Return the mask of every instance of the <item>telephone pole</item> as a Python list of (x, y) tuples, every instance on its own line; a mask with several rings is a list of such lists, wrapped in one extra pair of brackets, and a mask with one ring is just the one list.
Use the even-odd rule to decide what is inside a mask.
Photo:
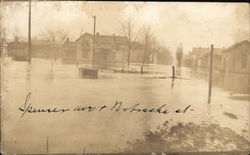
[(208, 103), (212, 102), (211, 101), (212, 88), (212, 84), (213, 70), (213, 52), (214, 46), (212, 43), (211, 47), (210, 60), (210, 65), (209, 80), (209, 86), (208, 99)]
[(29, 0), (29, 11), (28, 26), (28, 60), (30, 64), (31, 62), (31, 0)]
[(95, 49), (95, 36), (96, 22), (96, 16), (93, 16), (94, 21), (94, 25), (93, 36), (93, 52), (92, 65), (94, 65)]

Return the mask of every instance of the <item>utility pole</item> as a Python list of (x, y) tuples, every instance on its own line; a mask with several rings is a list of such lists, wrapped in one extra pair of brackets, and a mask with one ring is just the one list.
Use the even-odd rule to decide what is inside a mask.
[(210, 60), (210, 65), (209, 80), (209, 86), (208, 99), (208, 103), (212, 102), (211, 101), (212, 86), (212, 82), (213, 68), (213, 52), (214, 46), (212, 43), (211, 47)]
[(30, 64), (31, 62), (31, 0), (29, 0), (29, 11), (28, 26), (28, 60)]
[(94, 65), (95, 49), (95, 36), (96, 22), (96, 16), (93, 16), (94, 20), (94, 24), (93, 37), (93, 52), (92, 65)]

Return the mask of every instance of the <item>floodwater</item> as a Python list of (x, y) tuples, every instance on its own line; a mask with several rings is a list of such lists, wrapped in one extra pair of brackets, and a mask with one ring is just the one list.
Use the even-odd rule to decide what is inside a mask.
[[(218, 87), (213, 87), (212, 92), (212, 100), (211, 104), (207, 104), (208, 92), (208, 82), (202, 79), (193, 78), (191, 71), (187, 68), (176, 68), (176, 75), (185, 79), (175, 79), (173, 87), (171, 78), (162, 78), (160, 77), (172, 76), (171, 66), (155, 65), (149, 65), (143, 69), (147, 71), (157, 71), (157, 73), (147, 74), (143, 74), (115, 73), (111, 70), (99, 70), (99, 79), (80, 79), (78, 66), (61, 64), (60, 61), (37, 59), (33, 59), (31, 65), (26, 62), (22, 62), (10, 61), (2, 63), (2, 119), (3, 151), (8, 153), (79, 153), (84, 151), (97, 153), (116, 152), (127, 146), (127, 142), (135, 140), (142, 137), (144, 132), (149, 129), (153, 130), (167, 120), (171, 120), (176, 122), (214, 123), (219, 124), (224, 127), (229, 127), (236, 133), (249, 140), (249, 116), (250, 105), (249, 100), (235, 100), (231, 99), (229, 93)], [(96, 111), (90, 112), (85, 111), (77, 112), (70, 111), (63, 113), (27, 113), (21, 118), (22, 112), (17, 109), (24, 104), (26, 96), (31, 91), (31, 96), (29, 101), (33, 107), (40, 108), (68, 108), (72, 109), (77, 106), (88, 106), (90, 105), (100, 107), (105, 105), (109, 108), (100, 112)], [(180, 114), (176, 113), (162, 114), (157, 113), (129, 112), (114, 111), (108, 110), (114, 105), (116, 101), (122, 101), (125, 108), (140, 103), (139, 107), (146, 108), (157, 108), (164, 104), (171, 111), (181, 108), (182, 109), (190, 105), (193, 111), (188, 111)], [(133, 65), (133, 70), (140, 71), (140, 66)], [(234, 118), (224, 114), (226, 113), (233, 114)]]

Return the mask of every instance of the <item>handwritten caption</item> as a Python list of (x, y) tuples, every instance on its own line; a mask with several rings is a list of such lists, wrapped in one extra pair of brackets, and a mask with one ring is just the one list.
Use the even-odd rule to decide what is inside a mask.
[(161, 114), (178, 113), (186, 113), (189, 111), (194, 111), (194, 109), (192, 109), (191, 105), (189, 105), (184, 108), (179, 108), (174, 110), (170, 110), (168, 109), (166, 104), (161, 105), (161, 106), (149, 108), (145, 108), (139, 107), (142, 105), (140, 104), (135, 104), (131, 106), (127, 107), (125, 107), (122, 101), (116, 101), (113, 105), (109, 106), (107, 105), (95, 106), (91, 105), (83, 106), (76, 106), (73, 108), (60, 108), (56, 107), (52, 108), (40, 108), (34, 107), (30, 101), (31, 96), (31, 92), (29, 92), (26, 97), (25, 100), (24, 104), (23, 104), (17, 109), (21, 112), (21, 116), (22, 118), (25, 114), (32, 113), (64, 113), (72, 111), (75, 112), (80, 112), (84, 111), (91, 112), (97, 111), (98, 112), (105, 111), (110, 110), (108, 111), (119, 112), (127, 112), (131, 113), (133, 112), (152, 113)]

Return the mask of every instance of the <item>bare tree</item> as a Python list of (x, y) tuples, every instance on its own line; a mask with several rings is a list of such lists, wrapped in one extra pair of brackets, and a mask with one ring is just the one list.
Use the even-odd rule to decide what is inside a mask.
[(61, 28), (57, 30), (57, 36), (60, 41), (65, 41), (69, 36), (69, 34), (65, 29)]
[(146, 62), (148, 65), (150, 56), (152, 56), (151, 59), (152, 63), (153, 62), (156, 52), (158, 52), (159, 48), (159, 45), (155, 36), (154, 36), (150, 26), (144, 26), (143, 28), (142, 39), (144, 43), (144, 47), (143, 62), (143, 66)]
[(54, 26), (47, 26), (49, 27), (44, 28), (46, 29), (40, 30), (39, 38), (43, 39), (44, 40), (48, 40), (49, 41), (55, 39), (56, 34), (56, 30), (52, 27)]
[(121, 30), (123, 34), (126, 38), (127, 39), (126, 42), (127, 47), (128, 51), (128, 61), (127, 59), (128, 63), (128, 67), (130, 64), (130, 59), (131, 49), (133, 48), (134, 44), (137, 39), (139, 32), (138, 30), (136, 33), (135, 25), (131, 18), (129, 17), (127, 20), (122, 23), (121, 24)]
[(47, 40), (50, 41), (65, 41), (66, 39), (69, 35), (69, 34), (65, 29), (58, 27), (52, 26), (48, 26), (48, 27), (40, 31), (40, 35), (39, 33), (41, 39)]
[(143, 65), (144, 65), (146, 61), (148, 65), (148, 62), (149, 48), (150, 42), (153, 36), (152, 35), (151, 29), (150, 26), (144, 26), (143, 31), (143, 40), (145, 48), (144, 50), (143, 59)]
[(157, 53), (159, 52), (160, 46), (155, 36), (152, 36), (150, 43), (150, 47), (152, 55), (152, 57), (151, 61), (154, 62), (154, 59)]
[(60, 53), (59, 50), (59, 48), (62, 42), (66, 41), (69, 35), (68, 35), (69, 33), (64, 29), (58, 26), (55, 26), (51, 25), (40, 31), (39, 38), (40, 38), (49, 42), (50, 56), (52, 58), (56, 59)]

